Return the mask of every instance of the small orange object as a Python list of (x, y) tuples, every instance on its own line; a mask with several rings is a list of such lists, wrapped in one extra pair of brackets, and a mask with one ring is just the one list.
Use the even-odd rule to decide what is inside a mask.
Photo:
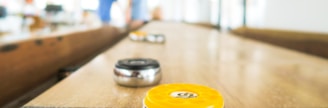
[(133, 31), (135, 32), (131, 32), (129, 35), (130, 39), (140, 41), (144, 41), (146, 39), (147, 35), (147, 33), (142, 31)]
[(214, 89), (205, 86), (192, 84), (165, 84), (153, 88), (149, 90), (144, 100), (144, 107), (142, 108), (223, 108), (224, 104), (224, 102), (223, 98), (219, 92)]
[(35, 1), (31, 0), (26, 0), (24, 1), (28, 4), (31, 4)]
[(144, 37), (148, 34), (146, 32), (140, 31), (135, 31), (131, 33), (135, 34), (135, 35), (140, 37)]

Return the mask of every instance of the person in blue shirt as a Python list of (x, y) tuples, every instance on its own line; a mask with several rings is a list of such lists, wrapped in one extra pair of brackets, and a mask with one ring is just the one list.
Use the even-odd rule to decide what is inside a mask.
[(149, 13), (147, 4), (147, 0), (129, 0), (129, 7), (127, 11), (128, 11), (127, 16), (128, 17), (127, 21), (129, 25), (129, 28), (133, 30), (138, 28), (145, 24), (149, 21)]
[(106, 24), (106, 23), (108, 24), (110, 22), (111, 18), (110, 14), (111, 15), (110, 11), (111, 13), (111, 9), (113, 2), (117, 1), (115, 0), (99, 0), (98, 13), (99, 16), (102, 22), (102, 23)]
[[(149, 14), (146, 0), (129, 0), (129, 3), (126, 15), (126, 21), (128, 25), (129, 29), (133, 30), (138, 28), (142, 26), (144, 24), (148, 22), (149, 18)], [(112, 4), (117, 1), (115, 0), (99, 0), (99, 4), (98, 13), (103, 24), (109, 24), (111, 20), (111, 13)]]

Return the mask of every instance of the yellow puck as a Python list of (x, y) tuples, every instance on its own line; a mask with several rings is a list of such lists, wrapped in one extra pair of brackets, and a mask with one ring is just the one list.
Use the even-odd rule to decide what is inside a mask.
[(192, 84), (165, 84), (153, 88), (148, 91), (146, 96), (143, 102), (143, 108), (223, 108), (224, 104), (224, 102), (223, 98), (219, 92), (214, 89), (205, 86)]
[(135, 34), (137, 36), (144, 37), (148, 34), (147, 33), (142, 31), (135, 31), (131, 33)]

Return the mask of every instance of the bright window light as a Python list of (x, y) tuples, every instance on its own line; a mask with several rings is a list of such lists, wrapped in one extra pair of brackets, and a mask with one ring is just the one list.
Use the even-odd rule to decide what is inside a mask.
[(87, 10), (97, 10), (99, 2), (99, 0), (81, 0), (81, 8)]

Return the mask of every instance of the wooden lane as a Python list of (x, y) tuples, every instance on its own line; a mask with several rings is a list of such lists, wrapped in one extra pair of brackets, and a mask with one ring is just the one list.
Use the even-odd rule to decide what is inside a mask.
[(152, 32), (159, 32), (168, 36), (165, 45), (157, 44), (135, 42), (125, 39), (116, 45), (111, 49), (98, 56), (80, 70), (25, 105), (25, 107), (102, 107), (125, 108), (141, 108), (142, 101), (147, 91), (152, 87), (140, 88), (127, 88), (116, 85), (112, 78), (114, 64), (118, 60), (124, 58), (140, 57), (153, 58), (159, 60), (162, 66), (163, 78), (161, 83), (193, 83), (205, 85), (216, 89), (221, 92), (225, 100), (225, 104), (226, 108), (268, 108), (291, 107), (328, 107), (328, 95), (326, 91), (328, 90), (328, 61), (326, 60), (259, 42), (234, 36), (228, 33), (221, 33), (213, 29), (206, 28), (184, 24), (155, 22), (148, 25), (141, 30)]

